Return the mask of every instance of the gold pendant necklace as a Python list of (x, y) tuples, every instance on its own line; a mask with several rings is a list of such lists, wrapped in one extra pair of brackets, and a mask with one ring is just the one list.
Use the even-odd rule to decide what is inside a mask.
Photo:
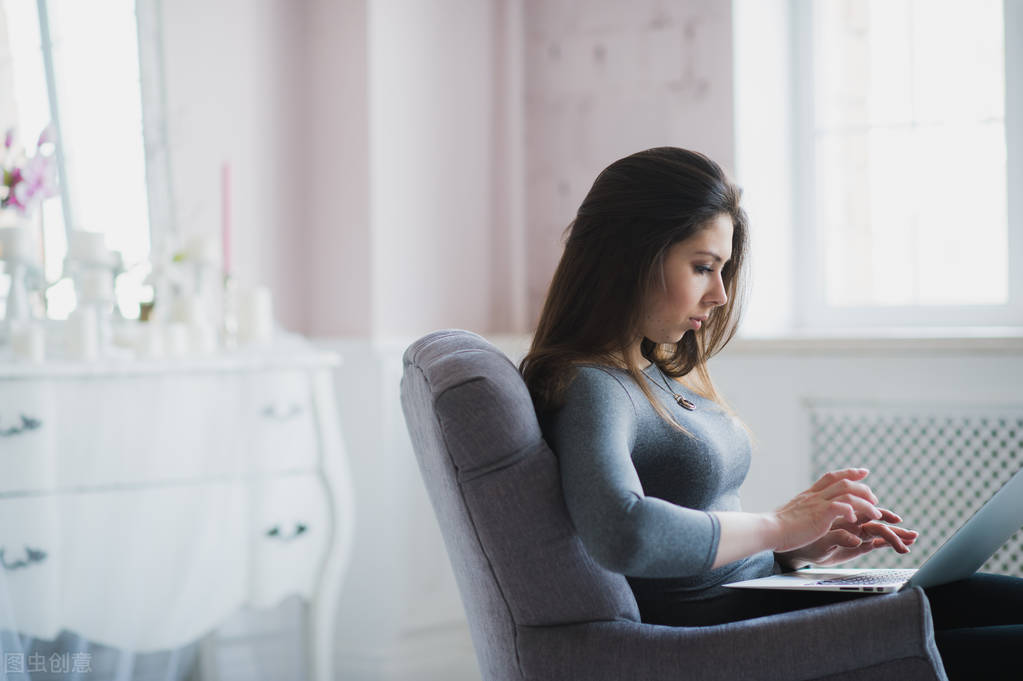
[(694, 411), (697, 408), (695, 404), (680, 394), (671, 389), (667, 379), (661, 370), (659, 366), (657, 366), (658, 372), (661, 376), (664, 383), (663, 387), (653, 379), (644, 373), (645, 376), (655, 383), (660, 388), (669, 392), (680, 406), (690, 411)]

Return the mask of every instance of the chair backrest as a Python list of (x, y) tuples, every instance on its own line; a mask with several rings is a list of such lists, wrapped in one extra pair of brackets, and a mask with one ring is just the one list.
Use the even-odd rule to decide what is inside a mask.
[(439, 330), (420, 339), (406, 349), (401, 390), (402, 406), (420, 471), (439, 522), (467, 616), (483, 679), (509, 678), (509, 670), (518, 670), (515, 641), (516, 625), (549, 625), (621, 619), (640, 621), (636, 602), (625, 578), (596, 564), (582, 546), (565, 508), (556, 459), (542, 437), (529, 393), (514, 363), (481, 336), (462, 330)]

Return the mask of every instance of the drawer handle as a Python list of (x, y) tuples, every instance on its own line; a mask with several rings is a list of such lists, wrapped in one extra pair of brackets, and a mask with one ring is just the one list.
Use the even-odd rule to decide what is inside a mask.
[(40, 428), (42, 424), (40, 420), (21, 414), (20, 416), (21, 424), (7, 428), (0, 428), (0, 437), (11, 437), (22, 433)]
[(269, 404), (262, 409), (261, 413), (264, 418), (280, 421), (287, 421), (301, 416), (304, 412), (302, 405), (297, 403), (293, 403), (285, 409), (279, 409), (275, 404)]
[(278, 524), (265, 532), (266, 536), (280, 539), (284, 541), (292, 541), (308, 531), (308, 526), (303, 523), (295, 523), (294, 529), (292, 533), (287, 535)]
[(32, 563), (38, 563), (43, 561), (48, 556), (44, 551), (25, 546), (26, 556), (25, 560), (15, 560), (9, 561), (4, 557), (5, 549), (0, 548), (0, 562), (5, 570), (10, 571), (26, 567)]

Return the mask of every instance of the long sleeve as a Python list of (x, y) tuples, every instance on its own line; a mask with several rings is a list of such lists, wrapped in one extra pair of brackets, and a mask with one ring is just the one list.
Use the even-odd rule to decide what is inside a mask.
[(633, 399), (620, 380), (607, 371), (593, 367), (579, 367), (566, 396), (566, 402), (545, 430), (548, 441), (558, 458), (567, 508), (583, 544), (595, 560), (610, 570), (636, 577), (683, 577), (708, 572), (715, 558), (720, 534), (718, 520), (708, 512), (685, 507), (646, 495), (632, 457), (637, 441), (638, 417)]

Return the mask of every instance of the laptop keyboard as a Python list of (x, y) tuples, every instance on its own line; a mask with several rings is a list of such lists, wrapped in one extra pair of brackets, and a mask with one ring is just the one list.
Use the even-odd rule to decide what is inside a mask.
[(910, 579), (916, 571), (912, 569), (894, 569), (890, 570), (885, 570), (873, 571), (866, 573), (828, 579), (817, 582), (818, 584), (837, 585), (870, 585), (896, 583), (904, 582)]

